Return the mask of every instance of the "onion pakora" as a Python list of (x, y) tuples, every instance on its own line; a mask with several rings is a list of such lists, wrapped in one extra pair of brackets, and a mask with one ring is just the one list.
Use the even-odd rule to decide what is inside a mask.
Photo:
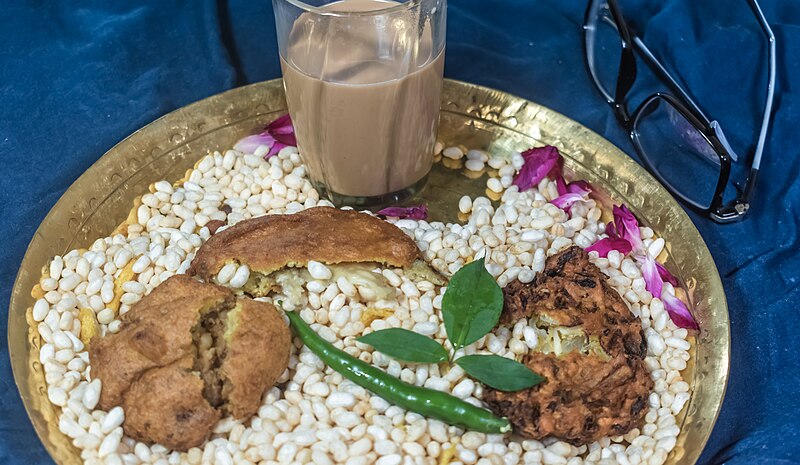
[(607, 278), (589, 259), (588, 254), (580, 247), (572, 247), (548, 258), (543, 271), (528, 285), (515, 280), (504, 289), (504, 307), (500, 324), (511, 324), (523, 318), (530, 318), (540, 336), (538, 346), (522, 358), (521, 362), (546, 379), (532, 388), (516, 392), (503, 392), (487, 387), (484, 392), (484, 399), (493, 411), (509, 418), (517, 434), (534, 439), (552, 437), (577, 445), (587, 444), (606, 436), (622, 435), (643, 423), (649, 394), (654, 386), (644, 362), (647, 347), (640, 320), (633, 314), (617, 292), (606, 283)]

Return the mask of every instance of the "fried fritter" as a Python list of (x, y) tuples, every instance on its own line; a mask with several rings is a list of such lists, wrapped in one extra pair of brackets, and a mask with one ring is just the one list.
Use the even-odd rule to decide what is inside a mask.
[(604, 350), (611, 355), (622, 353), (640, 358), (646, 354), (646, 345), (640, 320), (631, 312), (617, 291), (607, 284), (607, 277), (596, 266), (589, 262), (588, 254), (581, 248), (574, 246), (548, 258), (543, 271), (528, 285), (516, 280), (504, 287), (504, 307), (500, 322), (506, 324), (535, 315), (543, 325), (572, 327), (580, 325), (587, 335), (598, 337)]
[(257, 411), (264, 391), (274, 383), (287, 367), (291, 345), (290, 331), (272, 304), (236, 298), (230, 290), (211, 284), (204, 284), (183, 275), (176, 275), (166, 280), (124, 315), (122, 328), (118, 333), (92, 339), (89, 348), (92, 376), (103, 381), (99, 406), (106, 410), (121, 404), (127, 412), (123, 430), (137, 440), (160, 443), (177, 451), (200, 445), (209, 435), (214, 424), (225, 414), (243, 420)]
[(271, 304), (247, 299), (238, 299), (238, 305), (227, 314), (227, 328), (223, 336), (226, 346), (226, 352), (220, 368), (223, 383), (221, 395), (226, 401), (222, 410), (236, 418), (245, 418), (257, 412), (261, 404), (261, 399), (266, 389), (274, 385), (288, 365), (291, 342), (290, 332), (282, 317)]
[(622, 435), (641, 424), (646, 413), (647, 399), (654, 383), (641, 360), (620, 356), (606, 360), (594, 355), (585, 355), (575, 351), (561, 356), (532, 352), (523, 357), (522, 363), (547, 380), (532, 388), (516, 392), (502, 392), (487, 388), (484, 392), (484, 399), (492, 410), (508, 418), (514, 426), (515, 431), (522, 436), (537, 439), (552, 437), (565, 441), (577, 446), (593, 442), (603, 437)]
[(235, 262), (247, 264), (251, 271), (266, 276), (285, 267), (304, 267), (311, 260), (329, 264), (356, 262), (375, 262), (389, 266), (405, 268), (410, 267), (419, 256), (419, 251), (414, 241), (392, 224), (369, 215), (350, 210), (322, 207), (315, 207), (295, 214), (277, 215), (267, 215), (241, 222), (212, 236), (199, 249), (188, 271), (189, 275), (197, 275), (208, 282), (226, 263)]
[[(528, 285), (515, 280), (504, 289), (504, 307), (500, 324), (510, 324), (522, 318), (531, 318), (539, 328), (547, 329), (547, 335), (578, 334), (580, 343), (567, 345), (572, 349), (560, 351), (555, 347), (568, 347), (561, 342), (550, 341), (523, 357), (522, 362), (535, 372), (543, 376), (545, 381), (529, 389), (516, 392), (503, 392), (487, 387), (484, 392), (484, 399), (492, 410), (509, 418), (518, 434), (535, 439), (552, 437), (578, 445), (589, 443), (609, 435), (621, 435), (642, 424), (646, 412), (647, 398), (654, 385), (643, 362), (646, 351), (646, 343), (640, 321), (631, 313), (619, 294), (606, 283), (606, 276), (594, 265), (589, 262), (587, 253), (576, 246), (549, 257), (543, 271)], [(595, 341), (600, 347), (594, 347), (591, 341)]]
[(216, 308), (221, 308), (233, 306), (236, 298), (228, 289), (214, 285), (207, 285), (183, 275), (176, 275), (166, 280), (148, 295), (132, 306), (129, 312), (121, 317), (122, 325), (118, 333), (92, 339), (89, 348), (92, 378), (101, 378), (102, 386), (99, 407), (106, 410), (121, 404), (123, 394), (140, 375), (153, 367), (168, 365), (195, 352), (193, 344), (193, 329), (198, 325), (202, 315)]
[(123, 406), (125, 413), (123, 428), (126, 435), (138, 441), (161, 444), (175, 450), (185, 450), (202, 444), (207, 438), (213, 427), (221, 417), (221, 412), (211, 406), (203, 394), (204, 384), (200, 376), (192, 371), (192, 357), (188, 356), (183, 359), (162, 367), (156, 367), (147, 371), (125, 392)]

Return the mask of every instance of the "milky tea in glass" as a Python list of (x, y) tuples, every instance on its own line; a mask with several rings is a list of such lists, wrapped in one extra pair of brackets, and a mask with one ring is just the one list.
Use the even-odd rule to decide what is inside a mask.
[(320, 193), (338, 205), (373, 207), (404, 201), (424, 187), (431, 166), (438, 125), (444, 61), (446, 0), (411, 0), (403, 2), (379, 0), (354, 0), (303, 2), (296, 0), (273, 0), (286, 97), (299, 148), (310, 178)]

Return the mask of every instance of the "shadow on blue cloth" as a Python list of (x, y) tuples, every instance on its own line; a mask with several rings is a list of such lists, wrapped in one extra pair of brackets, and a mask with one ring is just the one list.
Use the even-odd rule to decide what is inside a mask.
[[(5, 334), (7, 304), (15, 273), (34, 230), (65, 189), (108, 148), (141, 126), (174, 109), (238, 85), (274, 78), (280, 75), (271, 5), (267, 0), (194, 1), (144, 0), (123, 7), (122, 2), (55, 2), (18, 0), (4, 3), (0, 9), (0, 210), (0, 263), (0, 333)], [(778, 40), (778, 81), (773, 125), (762, 166), (761, 180), (750, 215), (743, 223), (723, 227), (693, 216), (716, 261), (725, 286), (730, 308), (733, 347), (731, 377), (725, 404), (700, 464), (800, 464), (800, 362), (796, 342), (800, 329), (800, 266), (798, 142), (800, 67), (800, 1), (761, 0)], [(585, 2), (572, 0), (450, 0), (446, 76), (504, 90), (544, 104), (594, 129), (633, 156), (634, 150), (584, 71), (581, 30)], [(678, 76), (709, 115), (721, 121), (734, 147), (749, 147), (755, 140), (765, 78), (764, 47), (743, 0), (626, 0), (621, 8), (648, 44)], [(5, 337), (0, 340), (0, 464), (52, 463), (28, 422), (12, 380)], [(641, 94), (661, 90), (653, 81), (636, 86)]]

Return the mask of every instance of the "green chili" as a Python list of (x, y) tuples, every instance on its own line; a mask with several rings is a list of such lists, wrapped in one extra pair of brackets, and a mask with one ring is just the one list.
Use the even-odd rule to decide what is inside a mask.
[(490, 411), (475, 406), (446, 393), (408, 384), (338, 349), (323, 339), (294, 311), (286, 311), (292, 327), (303, 343), (325, 363), (351, 381), (392, 403), (407, 410), (454, 425), (485, 433), (504, 433), (512, 430), (508, 419), (495, 416)]

